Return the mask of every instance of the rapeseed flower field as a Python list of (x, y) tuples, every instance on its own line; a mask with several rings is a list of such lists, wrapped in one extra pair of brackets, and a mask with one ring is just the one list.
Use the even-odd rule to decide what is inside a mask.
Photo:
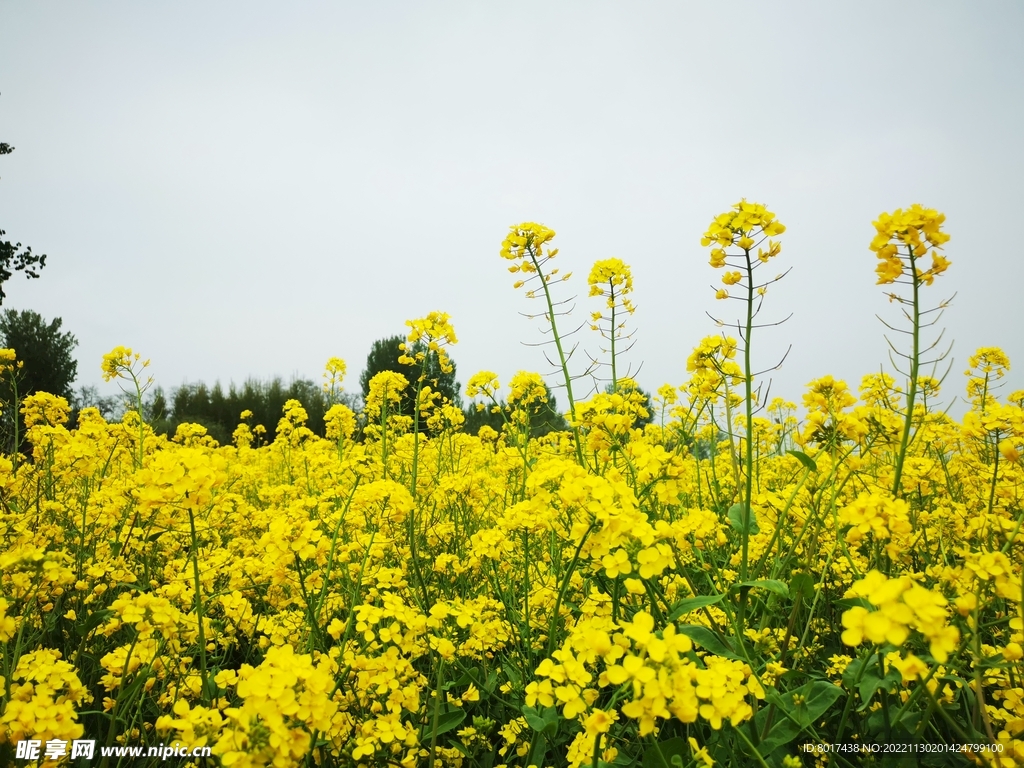
[[(119, 346), (103, 359), (104, 376), (121, 381), (138, 405), (115, 424), (86, 408), (69, 431), (67, 402), (41, 392), (4, 406), (22, 411), (32, 454), (0, 456), (0, 764), (142, 764), (119, 757), (19, 759), (23, 742), (209, 746), (211, 757), (177, 759), (179, 765), (287, 766), (623, 767), (935, 765), (1024, 766), (1024, 512), (1024, 392), (1000, 392), (1010, 361), (995, 347), (972, 354), (963, 386), (934, 372), (930, 327), (944, 303), (929, 296), (948, 277), (942, 214), (917, 205), (882, 216), (874, 223), (878, 281), (903, 312), (905, 347), (893, 345), (902, 373), (871, 373), (854, 386), (828, 376), (810, 382), (799, 406), (781, 399), (764, 402), (754, 361), (761, 311), (780, 275), (763, 276), (781, 256), (784, 227), (764, 206), (743, 201), (713, 219), (702, 241), (723, 278), (715, 296), (743, 314), (725, 333), (701, 340), (687, 361), (688, 381), (658, 389), (653, 422), (639, 429), (646, 402), (616, 363), (631, 339), (633, 279), (621, 259), (599, 260), (589, 275), (590, 324), (600, 340), (609, 389), (582, 399), (566, 323), (554, 231), (533, 222), (511, 228), (500, 250), (519, 287), (537, 301), (568, 402), (569, 431), (530, 439), (530, 419), (547, 392), (542, 376), (522, 371), (505, 384), (486, 370), (469, 379), (467, 394), (487, 409), (507, 401), (504, 429), (461, 432), (462, 412), (421, 381), (386, 371), (374, 378), (362, 415), (333, 403), (324, 438), (310, 432), (300, 403), (288, 402), (271, 444), (243, 413), (231, 445), (216, 445), (199, 425), (183, 425), (172, 439), (156, 435), (141, 415), (147, 361)], [(402, 361), (425, 365), (430, 351), (446, 366), (457, 337), (449, 316), (436, 312), (411, 322)], [(938, 408), (940, 387), (965, 391), (971, 409), (957, 421)], [(325, 375), (328, 399), (339, 393), (346, 364), (332, 357)], [(1, 351), (4, 376), (16, 367), (16, 351)], [(414, 390), (415, 413), (399, 412), (406, 389)]]

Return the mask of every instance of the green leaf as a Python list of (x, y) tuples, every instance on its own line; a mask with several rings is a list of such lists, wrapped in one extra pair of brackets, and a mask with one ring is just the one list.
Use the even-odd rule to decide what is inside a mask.
[[(791, 743), (802, 730), (800, 726), (785, 716), (775, 712), (775, 716), (768, 734), (758, 743), (757, 750), (764, 755), (768, 755), (780, 747)], [(755, 718), (755, 725), (758, 732), (763, 732), (769, 714), (772, 710), (766, 707), (762, 707)]]
[(115, 614), (111, 609), (102, 609), (91, 613), (84, 623), (76, 627), (76, 633), (80, 637), (85, 637), (89, 634), (101, 624)]
[(214, 701), (219, 697), (224, 695), (226, 689), (220, 689), (215, 680), (216, 675), (220, 670), (215, 667), (207, 671), (207, 675), (205, 683), (204, 694), (207, 700)]
[(698, 645), (714, 654), (728, 658), (739, 660), (744, 660), (730, 648), (709, 628), (698, 625), (684, 625), (678, 627), (678, 631), (687, 636)]
[(459, 689), (465, 687), (469, 684), (475, 682), (468, 672), (464, 672), (460, 677), (448, 681), (442, 686), (442, 690), (447, 691), (453, 688)]
[(864, 660), (858, 658), (850, 662), (844, 671), (842, 676), (843, 682), (848, 688), (852, 688), (857, 682), (860, 672), (864, 665)]
[(673, 738), (664, 741), (655, 743), (645, 749), (642, 761), (643, 768), (673, 768), (675, 758), (679, 758), (683, 762), (690, 757), (690, 750), (686, 740), (682, 738)]
[(538, 710), (533, 707), (523, 706), (521, 711), (529, 726), (534, 730), (540, 733), (553, 736), (557, 733), (559, 722), (557, 710), (553, 707), (546, 707), (542, 710)]
[(447, 712), (442, 713), (438, 716), (436, 728), (432, 728), (426, 737), (430, 738), (437, 736), (452, 730), (462, 723), (466, 716), (465, 710), (459, 709), (454, 709)]
[(599, 760), (599, 766), (607, 766), (610, 768), (637, 768), (636, 760), (630, 756), (628, 752), (623, 752), (618, 753), (614, 760), (609, 764), (603, 760)]
[(815, 583), (815, 579), (810, 573), (804, 572), (794, 572), (790, 581), (789, 587), (790, 593), (796, 598), (799, 594), (806, 600), (813, 599)]
[(902, 676), (898, 669), (891, 667), (884, 677), (880, 677), (873, 669), (865, 672), (858, 687), (862, 702), (858, 712), (867, 709), (875, 693), (879, 691), (887, 692), (900, 684)]
[(813, 725), (844, 693), (841, 687), (826, 681), (816, 680), (779, 696), (786, 702), (785, 712), (800, 725), (805, 728)]
[(790, 450), (787, 452), (797, 458), (808, 470), (817, 471), (816, 462), (804, 452), (794, 450)]
[(540, 732), (544, 730), (546, 723), (536, 708), (523, 705), (521, 712), (528, 725), (534, 730)]
[(680, 600), (673, 609), (668, 618), (668, 621), (673, 622), (682, 616), (700, 608), (715, 604), (719, 602), (724, 598), (724, 594), (713, 595), (697, 596)]
[(790, 593), (789, 588), (784, 582), (772, 579), (761, 579), (757, 580), (734, 583), (729, 589), (733, 589), (741, 587), (758, 588), (762, 588), (784, 597), (788, 597)]
[(545, 765), (545, 760), (547, 753), (548, 742), (546, 737), (542, 733), (536, 738), (533, 750), (529, 755), (527, 765)]
[(498, 676), (496, 671), (492, 670), (489, 674), (483, 688), (487, 693), (493, 693), (496, 686)]
[(520, 687), (522, 683), (522, 677), (513, 664), (503, 665), (502, 669), (514, 687)]
[(751, 509), (748, 519), (744, 522), (744, 514), (747, 509), (747, 504), (737, 503), (728, 510), (727, 517), (730, 523), (735, 529), (741, 533), (748, 533), (751, 535), (755, 535), (760, 532), (759, 526), (757, 524), (755, 515)]
[[(816, 680), (795, 689), (782, 693), (774, 691), (767, 694), (766, 699), (778, 709), (777, 720), (773, 722), (769, 732), (759, 745), (759, 749), (763, 754), (767, 754), (784, 745), (788, 744), (807, 728), (812, 726), (844, 693), (843, 689), (827, 681)], [(754, 720), (760, 730), (764, 728), (769, 709), (763, 708)]]
[(884, 677), (879, 675), (877, 666), (871, 658), (869, 663), (862, 659), (856, 659), (848, 665), (843, 675), (843, 682), (849, 687), (857, 686), (861, 701), (858, 711), (863, 711), (868, 708), (875, 693), (880, 690), (887, 691), (898, 685), (902, 680), (902, 674), (892, 665)]

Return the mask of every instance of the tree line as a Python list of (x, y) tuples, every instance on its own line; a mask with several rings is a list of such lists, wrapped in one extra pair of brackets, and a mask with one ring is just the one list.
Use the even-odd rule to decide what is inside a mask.
[[(278, 377), (265, 381), (250, 379), (239, 385), (201, 382), (185, 383), (168, 391), (157, 387), (145, 394), (144, 417), (157, 433), (173, 436), (180, 424), (197, 424), (205, 428), (209, 436), (221, 444), (229, 444), (243, 412), (252, 414), (245, 420), (253, 427), (263, 425), (261, 440), (272, 442), (286, 400), (299, 400), (308, 415), (307, 425), (315, 434), (324, 435), (324, 415), (332, 404), (322, 385), (309, 378), (297, 378), (287, 382)], [(103, 396), (95, 386), (73, 387), (78, 371), (73, 353), (78, 343), (74, 335), (63, 330), (60, 317), (49, 322), (31, 310), (7, 310), (0, 313), (0, 347), (14, 349), (20, 365), (0, 373), (0, 446), (10, 451), (14, 435), (19, 435), (19, 450), (24, 450), (24, 427), (17, 409), (9, 406), (40, 390), (66, 398), (72, 408), (71, 427), (76, 423), (78, 411), (95, 406), (107, 420), (119, 420), (128, 404), (123, 396)], [(422, 374), (426, 383), (446, 401), (461, 409), (465, 420), (461, 429), (474, 435), (485, 425), (500, 432), (509, 410), (503, 400), (496, 411), (490, 403), (482, 409), (463, 400), (454, 364), (449, 372), (442, 371), (436, 352), (426, 351), (423, 366), (399, 363), (405, 338), (397, 335), (374, 341), (359, 379), (359, 391), (332, 395), (334, 399), (359, 414), (369, 391), (371, 378), (383, 371), (399, 372), (410, 382), (398, 407), (403, 414), (411, 415), (416, 382)], [(535, 405), (530, 429), (534, 437), (569, 428), (550, 389), (547, 403)]]

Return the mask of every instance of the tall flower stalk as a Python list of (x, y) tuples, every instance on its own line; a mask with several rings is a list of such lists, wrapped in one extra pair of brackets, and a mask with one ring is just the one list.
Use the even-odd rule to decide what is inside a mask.
[[(130, 383), (130, 389), (122, 387), (122, 391), (127, 395), (138, 415), (138, 444), (136, 458), (136, 467), (141, 468), (143, 464), (146, 427), (144, 415), (144, 394), (152, 386), (153, 377), (142, 379), (142, 371), (150, 365), (149, 359), (142, 362), (140, 353), (135, 353), (129, 348), (118, 346), (104, 356), (102, 366), (103, 377), (104, 381), (120, 379)], [(129, 424), (130, 420), (125, 419), (125, 423)]]
[[(929, 310), (922, 310), (920, 291), (922, 287), (933, 283), (936, 276), (945, 272), (951, 263), (941, 254), (942, 247), (949, 239), (949, 235), (940, 230), (946, 216), (937, 211), (915, 204), (908, 209), (898, 209), (892, 213), (882, 213), (874, 223), (876, 234), (869, 247), (880, 260), (876, 268), (879, 286), (897, 284), (909, 287), (910, 297), (893, 292), (889, 293), (889, 299), (903, 305), (905, 315), (911, 325), (912, 348), (909, 355), (893, 348), (897, 355), (908, 361), (909, 369), (905, 372), (909, 378), (903, 426), (898, 451), (896, 455), (892, 489), (893, 496), (899, 495), (905, 459), (912, 439), (915, 406), (920, 384), (919, 380), (922, 354), (935, 348), (939, 341), (922, 350), (922, 329), (935, 323), (937, 319), (924, 324), (923, 318), (928, 314), (944, 308), (948, 300)], [(928, 269), (922, 269), (923, 260), (930, 255), (932, 263)], [(944, 359), (943, 353), (933, 363)]]
[[(514, 274), (521, 274), (523, 278), (515, 282), (514, 287), (519, 289), (536, 280), (540, 285), (547, 311), (542, 314), (549, 324), (558, 357), (557, 365), (562, 374), (568, 400), (577, 459), (581, 466), (586, 466), (580, 436), (572, 384), (574, 377), (570, 376), (568, 362), (576, 348), (565, 349), (565, 336), (558, 331), (557, 317), (567, 315), (569, 311), (564, 309), (565, 301), (554, 301), (550, 287), (553, 282), (563, 282), (571, 277), (572, 272), (559, 276), (559, 268), (548, 269), (547, 265), (557, 254), (559, 250), (543, 247), (554, 238), (556, 232), (540, 224), (528, 222), (512, 227), (501, 248), (500, 256), (515, 263), (508, 268)], [(538, 298), (535, 287), (526, 291), (527, 298)]]
[[(745, 304), (745, 318), (735, 324), (743, 339), (743, 373), (745, 416), (745, 475), (740, 511), (741, 558), (740, 581), (747, 579), (748, 559), (748, 541), (752, 526), (752, 509), (754, 462), (753, 422), (755, 409), (754, 375), (751, 357), (752, 332), (756, 326), (754, 321), (760, 311), (768, 286), (782, 278), (784, 274), (759, 282), (755, 272), (781, 252), (781, 244), (770, 239), (785, 232), (785, 227), (764, 205), (742, 201), (734, 205), (733, 209), (715, 217), (701, 240), (703, 247), (713, 246), (710, 263), (715, 268), (729, 268), (722, 277), (722, 283), (727, 287), (717, 290), (716, 299), (737, 298)], [(740, 292), (740, 296), (731, 296), (728, 289), (734, 286)], [(729, 250), (739, 248), (740, 254)]]
[[(598, 331), (609, 344), (609, 363), (611, 375), (611, 391), (615, 392), (618, 388), (619, 375), (617, 366), (618, 356), (627, 351), (632, 345), (632, 333), (626, 333), (625, 318), (635, 312), (635, 306), (628, 297), (634, 288), (631, 271), (628, 265), (620, 259), (614, 257), (595, 262), (588, 277), (589, 296), (605, 298), (605, 306), (603, 310), (593, 312), (591, 316), (591, 329)], [(621, 348), (622, 343), (626, 343), (626, 349)]]
[(421, 413), (429, 408), (436, 394), (431, 391), (427, 379), (428, 362), (431, 354), (436, 355), (441, 372), (447, 374), (452, 373), (454, 367), (445, 348), (458, 342), (448, 314), (434, 311), (423, 318), (405, 321), (410, 330), (407, 341), (400, 346), (402, 354), (397, 361), (403, 365), (419, 365), (420, 373), (416, 383), (413, 418), (414, 444), (410, 493), (416, 498), (420, 435), (420, 421)]

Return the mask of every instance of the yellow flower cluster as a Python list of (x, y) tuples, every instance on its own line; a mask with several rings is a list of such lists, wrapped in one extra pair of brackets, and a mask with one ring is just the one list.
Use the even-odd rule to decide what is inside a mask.
[(446, 347), (457, 343), (456, 335), (448, 314), (434, 311), (423, 318), (405, 321), (410, 329), (407, 340), (401, 347), (403, 354), (398, 359), (399, 363), (410, 365), (422, 364), (427, 353), (416, 345), (421, 345), (427, 350), (436, 353), (441, 370), (446, 373), (451, 373), (453, 369)]
[(547, 389), (541, 376), (534, 372), (519, 371), (512, 378), (509, 384), (510, 393), (508, 400), (510, 405), (514, 408), (524, 408), (535, 404), (547, 402)]
[(326, 657), (314, 662), (311, 656), (295, 654), (290, 645), (269, 648), (262, 663), (257, 667), (243, 664), (238, 672), (222, 672), (216, 682), (226, 688), (232, 686), (243, 704), (221, 710), (201, 706), (191, 707), (182, 699), (173, 706), (173, 716), (165, 715), (156, 720), (156, 731), (165, 734), (173, 732), (180, 742), (189, 745), (211, 745), (222, 765), (249, 768), (260, 766), (294, 766), (310, 751), (311, 733), (332, 731), (339, 704), (331, 697), (337, 664)]
[(729, 387), (742, 384), (742, 371), (735, 361), (737, 350), (737, 342), (735, 338), (723, 336), (710, 336), (704, 338), (699, 345), (691, 353), (687, 361), (687, 370), (691, 375), (690, 382), (684, 387), (694, 398), (709, 399), (721, 394)]
[(855, 583), (847, 593), (848, 597), (866, 598), (877, 609), (872, 611), (857, 605), (842, 614), (842, 624), (846, 628), (842, 635), (843, 643), (852, 646), (860, 645), (865, 639), (876, 645), (889, 644), (901, 647), (915, 629), (927, 639), (931, 655), (939, 662), (946, 662), (959, 643), (961, 634), (957, 628), (948, 624), (947, 600), (944, 596), (913, 582), (908, 574), (892, 580), (878, 571), (872, 570), (861, 580)]
[(150, 360), (142, 361), (141, 354), (133, 352), (131, 348), (118, 346), (104, 356), (101, 368), (103, 375), (104, 381), (110, 381), (117, 378), (129, 378), (133, 373), (137, 374), (141, 369), (150, 366)]
[(342, 390), (342, 385), (347, 369), (347, 364), (343, 359), (336, 357), (332, 357), (328, 359), (323, 376), (324, 382), (322, 386), (325, 400), (328, 408), (332, 407), (337, 404), (338, 398)]
[(39, 424), (49, 426), (58, 426), (67, 422), (70, 410), (69, 404), (65, 398), (52, 395), (45, 392), (34, 392), (26, 397), (22, 402), (21, 412), (27, 429)]
[(357, 425), (357, 416), (348, 406), (341, 404), (335, 404), (330, 407), (324, 415), (324, 419), (326, 430), (326, 435), (329, 439), (345, 441), (350, 439), (356, 431)]
[[(512, 227), (501, 245), (500, 256), (515, 263), (508, 267), (509, 271), (514, 274), (520, 274), (524, 277), (514, 283), (514, 288), (519, 288), (539, 277), (548, 262), (557, 256), (558, 248), (544, 248), (555, 237), (555, 232), (543, 225), (532, 222), (526, 222)], [(564, 281), (571, 277), (571, 272), (560, 276), (558, 268), (546, 271), (545, 279), (549, 282), (553, 280)], [(526, 292), (527, 298), (535, 298), (535, 288)]]
[[(725, 286), (739, 285), (746, 275), (752, 277), (753, 270), (781, 253), (781, 244), (770, 239), (785, 232), (786, 228), (764, 205), (743, 200), (733, 206), (732, 210), (718, 215), (713, 219), (701, 240), (702, 247), (713, 246), (710, 259), (711, 267), (723, 268), (729, 265), (728, 259), (733, 256), (725, 250), (733, 245), (743, 250), (737, 265), (741, 271), (734, 269), (726, 272), (721, 280)], [(767, 284), (748, 286), (752, 292), (756, 288), (759, 295), (764, 295)], [(722, 299), (730, 298), (727, 290), (719, 289), (715, 298)], [(751, 259), (752, 251), (757, 246), (756, 259)]]
[(861, 493), (854, 501), (840, 510), (838, 519), (841, 526), (850, 526), (845, 536), (846, 542), (856, 546), (869, 536), (876, 542), (887, 542), (886, 550), (891, 557), (896, 555), (908, 542), (908, 537), (912, 532), (908, 505), (903, 499), (896, 499), (876, 493)]
[(692, 641), (669, 624), (658, 631), (654, 618), (642, 610), (629, 621), (614, 622), (608, 617), (595, 617), (577, 624), (562, 647), (541, 662), (536, 673), (542, 679), (529, 684), (526, 689), (526, 705), (560, 706), (565, 719), (582, 719), (590, 736), (606, 730), (611, 721), (606, 711), (592, 707), (600, 696), (599, 688), (619, 687), (628, 701), (621, 708), (622, 715), (637, 721), (641, 738), (653, 732), (659, 722), (671, 718), (690, 724), (703, 717), (716, 731), (726, 722), (736, 725), (753, 716), (753, 709), (747, 698), (764, 699), (764, 692), (748, 666), (740, 662), (708, 655), (698, 664), (691, 659)]
[(73, 665), (63, 660), (60, 652), (52, 649), (40, 649), (22, 654), (9, 680), (0, 679), (0, 685), (6, 686), (7, 693), (4, 697), (5, 706), (0, 718), (0, 744), (32, 739), (47, 741), (54, 739), (66, 741), (80, 738), (84, 732), (75, 707), (93, 699), (80, 680)]
[(733, 210), (718, 215), (713, 219), (701, 241), (702, 246), (708, 246), (714, 243), (720, 248), (736, 245), (741, 248), (748, 251), (755, 246), (754, 238), (758, 236), (773, 237), (785, 232), (785, 226), (775, 218), (775, 214), (767, 210), (764, 205), (743, 200), (733, 206)]
[(809, 388), (802, 401), (809, 411), (798, 441), (802, 445), (814, 443), (830, 447), (845, 440), (856, 440), (865, 436), (868, 431), (867, 425), (855, 414), (844, 412), (857, 401), (844, 381), (835, 379), (831, 376), (826, 376), (808, 383)]
[[(635, 307), (627, 296), (633, 292), (633, 283), (631, 271), (628, 265), (619, 258), (610, 258), (595, 262), (588, 277), (589, 293), (591, 297), (601, 296), (606, 299), (607, 310), (620, 311), (630, 314), (635, 313)], [(595, 322), (603, 318), (603, 312), (595, 312), (592, 317)]]
[(590, 288), (589, 296), (624, 296), (633, 292), (633, 284), (631, 271), (628, 265), (620, 259), (614, 257), (595, 262), (588, 277), (588, 284)]
[(501, 245), (500, 256), (508, 260), (520, 260), (526, 258), (531, 250), (538, 255), (544, 245), (555, 237), (555, 232), (543, 225), (531, 222), (527, 222), (517, 226), (513, 226)]
[(0, 376), (15, 370), (19, 367), (18, 364), (16, 350), (7, 348), (0, 348)]
[(645, 397), (638, 389), (636, 382), (631, 379), (619, 379), (616, 392), (598, 393), (588, 401), (577, 406), (576, 413), (578, 425), (587, 436), (587, 447), (589, 451), (598, 451), (623, 444), (636, 423), (647, 418), (649, 413), (645, 405)]
[[(398, 409), (402, 401), (402, 394), (409, 386), (409, 381), (401, 374), (391, 371), (382, 371), (372, 377), (369, 383), (369, 390), (363, 410), (369, 419), (377, 420), (386, 416), (390, 418), (400, 417)], [(400, 421), (393, 421), (394, 426)]]
[(497, 391), (500, 387), (497, 374), (490, 371), (482, 371), (472, 375), (467, 383), (466, 393), (468, 397), (473, 398), (481, 395), (493, 399), (496, 395)]
[[(874, 223), (876, 234), (869, 245), (880, 261), (876, 269), (878, 276), (878, 284), (890, 284), (909, 274), (909, 267), (930, 253), (932, 257), (931, 267), (926, 271), (914, 266), (912, 278), (916, 283), (931, 285), (936, 276), (946, 271), (950, 263), (940, 252), (942, 245), (950, 239), (941, 229), (946, 217), (937, 211), (915, 204), (908, 209), (898, 209), (892, 213), (882, 213)], [(905, 253), (899, 250), (905, 247)]]

